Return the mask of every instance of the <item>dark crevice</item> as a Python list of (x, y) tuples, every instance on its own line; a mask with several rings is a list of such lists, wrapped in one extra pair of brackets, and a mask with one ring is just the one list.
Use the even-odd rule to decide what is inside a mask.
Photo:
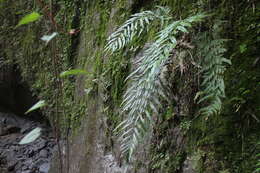
[(145, 8), (147, 6), (151, 6), (149, 5), (155, 1), (153, 0), (147, 0), (149, 1), (145, 0), (138, 0), (137, 2), (136, 0), (132, 6), (132, 11), (131, 9), (132, 14), (140, 12), (141, 8)]
[(22, 117), (35, 121), (40, 122), (45, 122), (48, 120), (44, 117), (43, 117), (40, 111), (36, 111), (28, 114), (29, 115), (25, 115), (25, 112), (38, 101), (36, 97), (34, 96), (33, 95), (27, 83), (23, 81), (21, 76), (20, 74), (20, 70), (15, 66), (6, 66), (0, 68), (0, 112), (10, 112)]
[(80, 40), (80, 31), (81, 13), (81, 2), (82, 1), (79, 0), (75, 1), (75, 10), (71, 25), (71, 32), (70, 30), (71, 38), (71, 42), (69, 51), (68, 61), (70, 66), (73, 66), (75, 63), (75, 58), (74, 58), (77, 54), (77, 52)]
[[(38, 101), (33, 95), (29, 88), (28, 84), (22, 80), (20, 70), (14, 65), (5, 65), (0, 67), (0, 173), (17, 173), (26, 172), (30, 173), (35, 172), (43, 172), (47, 173), (49, 169), (53, 153), (55, 150), (55, 141), (49, 124), (46, 118), (42, 115), (40, 111), (35, 111), (27, 115), (23, 114), (34, 104)], [(19, 145), (20, 141), (31, 131), (36, 128), (41, 128), (41, 135), (35, 140), (25, 145)]]

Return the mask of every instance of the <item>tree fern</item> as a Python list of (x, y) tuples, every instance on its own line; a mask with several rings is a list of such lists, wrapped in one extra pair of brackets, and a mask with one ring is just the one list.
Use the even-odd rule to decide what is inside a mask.
[(226, 51), (223, 44), (228, 40), (220, 39), (210, 40), (208, 35), (204, 34), (197, 44), (201, 46), (197, 49), (200, 51), (202, 62), (201, 61), (202, 71), (202, 76), (203, 80), (201, 84), (203, 90), (199, 92), (197, 96), (201, 97), (197, 103), (204, 103), (204, 106), (200, 109), (199, 113), (205, 116), (208, 116), (213, 114), (217, 114), (220, 112), (222, 103), (221, 99), (225, 97), (224, 73), (226, 69), (226, 64), (231, 64), (231, 61), (225, 58), (223, 55)]
[[(160, 82), (159, 76), (163, 67), (168, 59), (169, 59), (172, 52), (178, 43), (176, 38), (179, 33), (188, 33), (188, 28), (190, 28), (191, 24), (202, 20), (206, 15), (201, 14), (187, 18), (187, 19), (176, 21), (169, 21), (165, 23), (163, 21), (173, 19), (166, 14), (169, 14), (169, 10), (159, 7), (159, 12), (147, 11), (133, 15), (129, 20), (109, 37), (106, 50), (110, 50), (113, 52), (121, 48), (131, 41), (134, 35), (143, 31), (152, 20), (157, 19), (161, 22), (163, 29), (158, 32), (154, 42), (144, 51), (143, 55), (136, 63), (137, 67), (127, 78), (130, 82), (130, 86), (125, 93), (122, 105), (122, 113), (127, 115), (127, 117), (117, 128), (121, 133), (120, 139), (121, 141), (121, 149), (124, 154), (128, 154), (129, 161), (138, 143), (145, 135), (149, 127), (153, 124), (151, 114), (158, 115), (158, 111), (160, 107), (159, 97), (166, 98), (164, 88)], [(163, 16), (158, 15), (160, 11), (163, 12)], [(145, 24), (140, 21), (145, 21)]]

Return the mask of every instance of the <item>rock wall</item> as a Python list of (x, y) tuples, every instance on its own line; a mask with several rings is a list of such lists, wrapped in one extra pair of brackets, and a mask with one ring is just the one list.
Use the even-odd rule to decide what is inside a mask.
[[(113, 30), (124, 22), (131, 14), (147, 9), (151, 9), (156, 5), (168, 5), (173, 11), (173, 16), (180, 18), (186, 17), (196, 12), (205, 10), (219, 15), (204, 23), (205, 27), (201, 27), (202, 31), (207, 30), (207, 26), (218, 20), (226, 20), (222, 33), (224, 37), (233, 40), (227, 45), (228, 51), (226, 56), (231, 57), (233, 64), (226, 73), (227, 95), (221, 115), (209, 117), (209, 119), (196, 115), (197, 108), (192, 99), (197, 89), (194, 85), (195, 81), (188, 74), (183, 81), (176, 79), (174, 83), (173, 93), (180, 102), (167, 104), (162, 111), (162, 119), (156, 121), (157, 126), (150, 132), (150, 138), (144, 148), (140, 147), (139, 155), (135, 156), (132, 172), (141, 173), (178, 173), (209, 173), (213, 172), (232, 173), (251, 173), (255, 167), (258, 148), (256, 144), (259, 137), (259, 109), (256, 108), (259, 102), (259, 54), (255, 52), (259, 43), (257, 24), (259, 11), (259, 3), (255, 1), (239, 1), (233, 0), (221, 1), (159, 0), (148, 1), (140, 0), (119, 0), (75, 1), (63, 0), (56, 3), (50, 8), (46, 1), (37, 1), (35, 4), (29, 1), (20, 1), (10, 0), (0, 1), (2, 26), (0, 38), (1, 48), (1, 55), (12, 61), (20, 67), (23, 79), (27, 81), (33, 92), (40, 99), (45, 100), (48, 104), (44, 110), (44, 114), (49, 118), (53, 128), (60, 129), (61, 135), (65, 140), (68, 136), (67, 146), (61, 147), (62, 151), (54, 160), (50, 173), (60, 172), (60, 158), (62, 158), (63, 172), (78, 173), (118, 173), (124, 170), (125, 164), (121, 157), (116, 139), (112, 129), (123, 119), (119, 115), (119, 109), (123, 94), (126, 87), (124, 80), (130, 71), (130, 59), (134, 57), (136, 53), (126, 49), (111, 57), (103, 52), (107, 37)], [(37, 9), (42, 15), (41, 20), (23, 27), (15, 28), (20, 18), (29, 12)], [(88, 70), (90, 75), (74, 77), (60, 78), (59, 74), (65, 70), (77, 68)], [(49, 34), (56, 31), (60, 34), (47, 45), (40, 40), (42, 35)], [(155, 34), (153, 29), (146, 38), (136, 41), (141, 49), (147, 40)], [(54, 18), (50, 18), (50, 11)]]

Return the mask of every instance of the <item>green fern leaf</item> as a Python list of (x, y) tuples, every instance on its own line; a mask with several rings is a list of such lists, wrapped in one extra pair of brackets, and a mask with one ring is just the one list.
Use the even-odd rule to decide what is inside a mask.
[(201, 84), (202, 88), (200, 92), (200, 98), (198, 104), (204, 103), (206, 105), (198, 111), (204, 116), (208, 116), (213, 114), (217, 114), (220, 112), (222, 103), (221, 99), (225, 97), (225, 91), (224, 78), (223, 74), (226, 68), (224, 64), (231, 64), (231, 61), (223, 57), (226, 50), (224, 47), (224, 43), (228, 40), (224, 39), (219, 39), (209, 40), (208, 34), (204, 34), (199, 40), (199, 49), (203, 58), (201, 64), (202, 68), (201, 71), (203, 74), (203, 80)]
[(160, 100), (168, 100), (167, 93), (160, 80), (160, 76), (162, 69), (170, 57), (171, 54), (178, 44), (176, 36), (180, 33), (187, 33), (192, 24), (202, 20), (202, 19), (207, 16), (202, 14), (190, 17), (186, 19), (177, 21), (172, 21), (169, 8), (165, 8), (158, 6), (155, 12), (151, 11), (146, 11), (132, 15), (126, 22), (113, 33), (108, 38), (105, 50), (114, 52), (122, 48), (130, 42), (132, 41), (135, 36), (140, 34), (147, 29), (152, 21), (157, 20), (161, 23), (162, 28), (156, 35), (154, 42), (151, 43), (149, 47), (144, 50), (143, 55), (135, 64), (138, 67), (132, 71), (126, 79), (129, 83), (129, 87), (125, 93), (122, 103), (122, 113), (128, 117), (121, 123), (118, 126), (115, 130), (120, 134), (119, 140), (121, 141), (121, 151), (130, 160), (134, 152), (140, 141), (142, 141), (146, 135), (149, 128), (154, 124), (152, 116), (159, 116)]

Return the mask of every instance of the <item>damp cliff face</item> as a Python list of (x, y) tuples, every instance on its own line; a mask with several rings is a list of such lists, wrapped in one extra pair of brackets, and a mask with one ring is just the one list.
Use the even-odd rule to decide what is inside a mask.
[[(120, 152), (120, 148), (113, 143), (116, 143), (115, 139), (112, 135), (112, 130), (108, 123), (115, 123), (108, 119), (108, 112), (104, 111), (110, 101), (116, 101), (116, 99), (112, 99), (106, 87), (110, 87), (109, 81), (102, 77), (95, 76), (95, 77), (83, 76), (76, 79), (76, 99), (80, 102), (84, 99), (87, 108), (85, 115), (81, 120), (81, 126), (77, 128), (75, 134), (71, 136), (70, 153), (68, 166), (63, 170), (73, 173), (97, 172), (116, 173), (124, 172), (124, 165), (121, 164)], [(86, 27), (81, 32), (80, 37), (80, 41), (78, 46), (76, 58), (82, 61), (79, 66), (96, 75), (102, 72), (104, 68), (108, 68), (111, 62), (108, 56), (102, 53), (108, 34), (113, 30), (119, 21), (122, 10), (125, 10), (126, 14), (130, 12), (134, 5), (134, 1), (115, 2), (114, 3), (106, 2), (101, 3), (91, 2), (86, 10), (86, 13), (82, 20), (87, 25), (91, 26), (91, 28)], [(49, 172), (56, 172), (61, 168), (57, 161)], [(118, 76), (120, 81), (116, 81), (122, 83), (123, 76)], [(118, 64), (120, 70), (124, 64)], [(119, 97), (120, 92), (113, 96), (115, 97)], [(85, 60), (81, 59), (86, 56)], [(113, 110), (117, 111), (118, 107)], [(121, 90), (123, 88), (116, 88)]]
[[(141, 145), (134, 157), (131, 172), (142, 173), (150, 172), (161, 173), (209, 173), (213, 172), (230, 173), (250, 173), (254, 170), (256, 162), (256, 154), (259, 148), (257, 141), (259, 137), (259, 97), (259, 54), (255, 52), (259, 43), (257, 24), (259, 9), (259, 3), (254, 1), (250, 2), (238, 2), (234, 0), (222, 1), (218, 3), (214, 1), (165, 0), (161, 1), (129, 0), (68, 1), (64, 0), (50, 3), (46, 1), (25, 2), (12, 0), (0, 1), (1, 27), (0, 43), (1, 47), (0, 60), (4, 58), (7, 63), (19, 66), (23, 80), (27, 82), (34, 95), (39, 99), (47, 101), (47, 106), (43, 109), (43, 113), (50, 121), (52, 127), (64, 143), (56, 153), (49, 173), (56, 173), (62, 171), (68, 173), (120, 173), (124, 171), (126, 165), (121, 156), (120, 149), (113, 130), (122, 120), (119, 109), (126, 86), (125, 79), (131, 70), (131, 63), (142, 50), (147, 40), (155, 35), (153, 28), (147, 37), (136, 41), (139, 46), (136, 52), (126, 49), (112, 56), (104, 53), (104, 48), (108, 35), (124, 22), (132, 14), (147, 9), (151, 9), (158, 5), (166, 5), (170, 7), (177, 18), (187, 17), (195, 11), (205, 10), (219, 14), (211, 21), (226, 20), (222, 33), (224, 38), (233, 39), (228, 46), (227, 56), (231, 57), (233, 65), (229, 68), (225, 75), (227, 97), (221, 114), (207, 118), (195, 114), (199, 106), (194, 103), (193, 98), (197, 90), (197, 82), (192, 77), (193, 71), (168, 81), (173, 82), (172, 94), (174, 98), (170, 104), (164, 104), (162, 111), (162, 119), (156, 120), (156, 126), (150, 132), (145, 144)], [(20, 18), (33, 11), (39, 11), (42, 15), (40, 20), (21, 27), (15, 28)], [(72, 76), (61, 78), (59, 74), (70, 69), (83, 69), (87, 71), (88, 75)], [(44, 35), (53, 33), (58, 32), (57, 36), (47, 44), (39, 39)], [(201, 28), (207, 31), (207, 27)], [(182, 80), (177, 79), (182, 76)]]

